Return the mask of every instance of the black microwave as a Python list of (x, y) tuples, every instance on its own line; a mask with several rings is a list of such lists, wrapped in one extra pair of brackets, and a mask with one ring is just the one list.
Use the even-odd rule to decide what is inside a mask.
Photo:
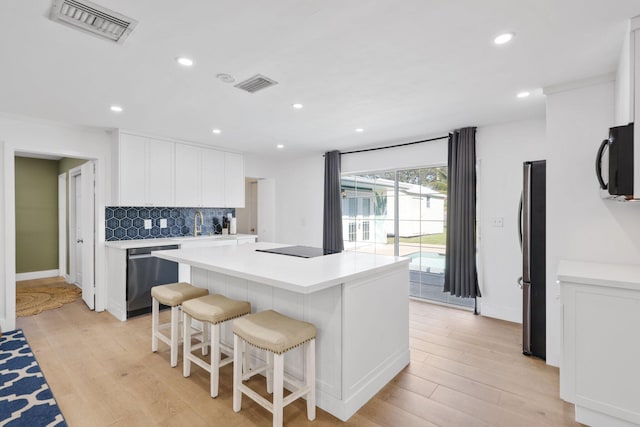
[[(622, 196), (627, 199), (632, 199), (634, 194), (634, 129), (633, 122), (628, 125), (613, 127), (609, 131), (609, 138), (602, 141), (597, 153), (596, 160), (596, 175), (602, 190), (607, 190), (609, 197), (618, 197)], [(603, 175), (606, 175), (607, 181), (605, 182)]]

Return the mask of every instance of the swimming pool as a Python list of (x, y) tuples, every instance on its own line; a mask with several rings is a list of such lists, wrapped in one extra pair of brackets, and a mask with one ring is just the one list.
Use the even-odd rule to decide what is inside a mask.
[(445, 267), (445, 254), (441, 254), (432, 252), (418, 252), (407, 255), (411, 260), (410, 263), (410, 270), (414, 270), (438, 274), (443, 274)]

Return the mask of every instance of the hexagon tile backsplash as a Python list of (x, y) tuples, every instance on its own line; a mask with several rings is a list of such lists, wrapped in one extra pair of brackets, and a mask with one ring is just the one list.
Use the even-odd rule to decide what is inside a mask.
[[(105, 241), (110, 241), (188, 236), (193, 235), (195, 211), (201, 211), (205, 220), (202, 226), (202, 235), (221, 234), (222, 217), (230, 213), (235, 217), (235, 208), (186, 208), (164, 207), (105, 207)], [(144, 229), (144, 219), (152, 219), (152, 229)], [(161, 228), (160, 219), (167, 219), (167, 228)]]

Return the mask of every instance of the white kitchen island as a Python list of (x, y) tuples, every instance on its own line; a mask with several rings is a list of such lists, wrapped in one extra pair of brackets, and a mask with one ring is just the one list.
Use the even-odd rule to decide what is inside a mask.
[[(153, 252), (157, 257), (190, 265), (192, 284), (235, 299), (248, 300), (252, 305), (252, 312), (273, 309), (291, 317), (313, 323), (318, 330), (316, 353), (317, 406), (344, 421), (348, 419), (409, 363), (409, 315), (408, 311), (409, 259), (405, 258), (348, 252), (312, 258), (304, 258), (259, 252), (255, 249), (269, 249), (288, 245), (266, 242), (236, 246), (184, 249)], [(286, 354), (285, 368), (290, 375), (302, 379), (303, 371), (302, 349), (295, 349)], [(223, 331), (223, 340), (231, 345), (232, 335), (230, 327)], [(257, 351), (253, 356), (260, 357)]]

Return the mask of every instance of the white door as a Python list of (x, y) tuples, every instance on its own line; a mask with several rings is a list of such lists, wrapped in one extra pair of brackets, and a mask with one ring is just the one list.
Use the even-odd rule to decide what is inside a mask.
[(90, 309), (94, 309), (95, 305), (95, 286), (94, 263), (95, 256), (94, 251), (95, 219), (94, 166), (94, 162), (87, 162), (81, 166), (81, 199), (78, 204), (82, 207), (78, 217), (81, 218), (82, 259), (80, 264), (82, 273), (82, 289), (83, 299)]
[(95, 217), (94, 171), (94, 163), (90, 161), (70, 171), (70, 219), (70, 279), (82, 289), (82, 297), (89, 308), (94, 310), (95, 304), (94, 247)]
[(73, 178), (73, 182), (75, 195), (75, 210), (74, 214), (76, 219), (75, 224), (75, 231), (76, 241), (71, 244), (75, 244), (75, 283), (82, 288), (83, 281), (82, 278), (82, 269), (83, 265), (82, 260), (84, 242), (83, 238), (82, 223), (82, 176), (78, 175)]
[(259, 179), (257, 185), (257, 189), (258, 193), (257, 198), (257, 216), (258, 240), (262, 242), (272, 242), (276, 241), (275, 230), (275, 179)]

